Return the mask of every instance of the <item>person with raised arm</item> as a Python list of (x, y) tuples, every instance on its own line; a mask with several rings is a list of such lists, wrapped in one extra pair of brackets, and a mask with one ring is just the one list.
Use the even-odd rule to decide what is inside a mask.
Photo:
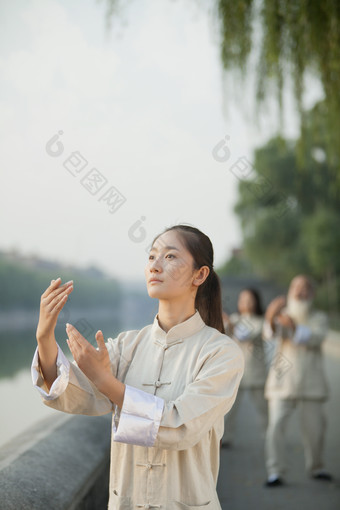
[(225, 334), (222, 318), (221, 292), (219, 279), (213, 268), (213, 248), (209, 237), (196, 228), (186, 225), (176, 225), (166, 229), (153, 240), (145, 272), (148, 294), (159, 301), (158, 312), (152, 323), (141, 329), (122, 332), (115, 338), (108, 338), (106, 342), (100, 329), (95, 336), (99, 348), (95, 348), (70, 324), (66, 326), (68, 344), (74, 359), (73, 363), (69, 362), (55, 340), (54, 331), (58, 316), (72, 289), (72, 282), (62, 285), (60, 279), (53, 282), (41, 296), (40, 313), (37, 335), (38, 346), (32, 364), (32, 379), (46, 405), (67, 413), (94, 415), (113, 413), (112, 430), (109, 509), (159, 508), (168, 510), (189, 509), (221, 510), (216, 488), (219, 465), (220, 442), (223, 432), (225, 414), (229, 412), (235, 400), (244, 368), (243, 354), (237, 343)]
[(286, 453), (285, 435), (289, 418), (296, 408), (299, 409), (306, 470), (310, 477), (314, 479), (328, 481), (332, 480), (332, 476), (324, 469), (323, 454), (326, 425), (324, 403), (328, 397), (328, 387), (323, 366), (322, 345), (328, 330), (328, 320), (324, 312), (313, 309), (314, 287), (310, 278), (305, 275), (297, 275), (290, 283), (287, 296), (279, 296), (270, 303), (265, 314), (264, 335), (267, 340), (273, 338), (277, 343), (277, 348), (271, 364), (265, 387), (265, 395), (268, 400), (269, 420), (266, 436), (265, 454), (268, 477), (265, 484), (268, 488), (283, 485), (286, 471)]

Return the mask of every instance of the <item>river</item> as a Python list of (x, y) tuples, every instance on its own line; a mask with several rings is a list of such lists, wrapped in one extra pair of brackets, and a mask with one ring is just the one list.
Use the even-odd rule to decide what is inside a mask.
[[(13, 320), (2, 321), (2, 326), (0, 332), (0, 396), (1, 408), (0, 431), (0, 447), (38, 421), (55, 413), (61, 414), (43, 405), (37, 390), (33, 387), (31, 377), (30, 368), (36, 345), (37, 310), (33, 314), (32, 320), (24, 327), (22, 317), (27, 315), (27, 310), (25, 313), (15, 314)], [(151, 323), (156, 312), (155, 301), (137, 296), (127, 296), (119, 308), (113, 311), (108, 310), (68, 312), (59, 318), (55, 334), (57, 341), (70, 361), (72, 358), (66, 342), (65, 321), (75, 325), (91, 343), (95, 344), (94, 334), (99, 329), (103, 330), (104, 338), (114, 337), (122, 331), (140, 328)]]

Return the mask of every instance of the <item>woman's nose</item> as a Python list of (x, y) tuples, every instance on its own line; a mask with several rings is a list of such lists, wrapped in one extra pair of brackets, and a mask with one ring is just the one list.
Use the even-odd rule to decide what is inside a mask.
[(160, 271), (161, 269), (161, 264), (160, 264), (158, 259), (155, 259), (151, 261), (150, 268), (151, 271)]

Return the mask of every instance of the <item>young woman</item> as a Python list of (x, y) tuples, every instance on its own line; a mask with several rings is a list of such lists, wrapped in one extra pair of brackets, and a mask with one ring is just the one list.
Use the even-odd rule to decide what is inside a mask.
[(231, 408), (235, 400), (244, 365), (242, 352), (235, 342), (224, 334), (219, 280), (213, 268), (213, 249), (209, 238), (198, 229), (185, 225), (177, 225), (167, 229), (154, 239), (145, 271), (148, 295), (159, 300), (159, 308), (153, 323), (140, 330), (122, 332), (115, 339), (109, 338), (105, 342), (101, 331), (96, 332), (97, 350), (71, 325), (67, 325), (68, 344), (75, 361), (70, 365), (53, 337), (58, 315), (73, 287), (71, 282), (61, 285), (60, 278), (53, 282), (42, 295), (37, 336), (38, 346), (32, 365), (33, 381), (38, 388), (46, 405), (68, 413), (98, 415), (113, 412), (109, 509), (161, 508), (166, 510), (181, 509), (220, 510), (216, 487), (219, 464), (219, 446), (223, 431), (223, 417)]
[(246, 288), (240, 292), (238, 299), (238, 313), (231, 314), (230, 318), (225, 317), (225, 326), (227, 333), (235, 339), (239, 344), (244, 354), (245, 364), (244, 376), (241, 383), (240, 388), (235, 404), (230, 412), (225, 417), (225, 429), (222, 441), (222, 447), (229, 447), (233, 441), (236, 422), (236, 417), (239, 407), (240, 402), (245, 391), (248, 391), (250, 396), (254, 403), (259, 417), (263, 438), (266, 431), (268, 419), (267, 401), (264, 397), (264, 389), (267, 372), (265, 358), (264, 343), (262, 337), (263, 323), (264, 319), (260, 296), (256, 289), (250, 288)]

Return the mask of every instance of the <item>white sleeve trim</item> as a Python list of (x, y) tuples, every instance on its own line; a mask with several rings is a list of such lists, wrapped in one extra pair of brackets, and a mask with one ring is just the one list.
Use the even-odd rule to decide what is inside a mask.
[(233, 334), (239, 342), (248, 341), (249, 338), (251, 333), (252, 332), (250, 323), (248, 321), (240, 321), (235, 325)]
[(54, 400), (60, 396), (65, 390), (68, 384), (69, 380), (70, 367), (70, 363), (59, 346), (57, 343), (58, 353), (56, 362), (57, 370), (57, 377), (50, 388), (49, 392), (45, 391), (42, 386), (44, 386), (45, 383), (40, 370), (39, 360), (38, 353), (38, 346), (36, 349), (33, 359), (31, 367), (31, 373), (33, 385), (35, 386), (45, 401), (46, 400)]
[(114, 441), (148, 447), (152, 446), (155, 442), (159, 427), (163, 411), (164, 403), (163, 399), (133, 387), (125, 385), (125, 391), (123, 404), (120, 415), (118, 426), (113, 422)]
[(295, 333), (293, 339), (294, 343), (299, 344), (307, 344), (310, 339), (311, 335), (311, 331), (309, 327), (299, 324), (296, 328)]

